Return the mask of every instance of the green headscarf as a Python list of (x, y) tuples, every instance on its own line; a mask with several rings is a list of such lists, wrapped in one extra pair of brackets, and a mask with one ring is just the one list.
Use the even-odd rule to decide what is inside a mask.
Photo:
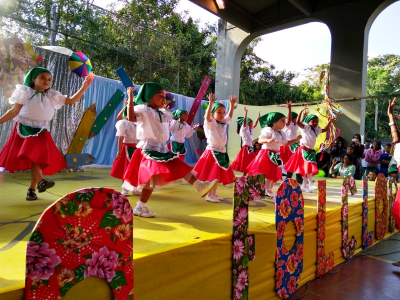
[(393, 173), (391, 172), (395, 172), (398, 173), (398, 169), (394, 167), (390, 167), (388, 170), (388, 174)]
[(319, 118), (315, 115), (313, 114), (309, 114), (311, 115), (307, 115), (304, 119), (303, 122), (306, 123), (307, 123), (313, 119), (314, 118)]
[(216, 110), (217, 108), (222, 106), (225, 107), (222, 103), (218, 102), (214, 102), (214, 103), (211, 110), (211, 114), (213, 114)]
[(177, 120), (178, 120), (181, 115), (186, 112), (187, 114), (187, 111), (183, 109), (178, 109), (173, 112), (172, 113), (174, 119)]
[[(237, 119), (236, 122), (241, 126), (243, 125), (244, 121), (244, 117), (241, 117)], [(247, 117), (246, 122), (246, 124), (250, 124), (248, 123), (253, 122), (253, 120), (251, 118)]]
[(281, 119), (283, 117), (285, 117), (285, 115), (281, 113), (277, 112), (272, 112), (264, 115), (259, 118), (260, 125), (263, 129), (267, 124), (267, 126), (272, 127), (274, 123), (275, 123)]
[(295, 112), (291, 112), (291, 116), (292, 120), (296, 118), (297, 118), (298, 114)]
[(48, 69), (41, 67), (35, 67), (26, 73), (26, 74), (24, 78), (24, 81), (23, 85), (30, 87), (34, 87), (34, 85), (33, 80), (39, 75), (44, 72), (51, 73)]
[(157, 93), (162, 90), (164, 90), (163, 86), (155, 82), (147, 82), (141, 86), (139, 91), (137, 95), (134, 100), (135, 105), (136, 104), (147, 104), (153, 96)]

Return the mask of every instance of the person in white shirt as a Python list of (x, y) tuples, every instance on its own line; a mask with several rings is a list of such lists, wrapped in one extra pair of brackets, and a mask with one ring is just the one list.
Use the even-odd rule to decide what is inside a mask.
[[(323, 129), (318, 126), (319, 120), (316, 115), (311, 114), (304, 118), (303, 122), (301, 122), (302, 114), (306, 112), (307, 106), (306, 104), (301, 111), (297, 119), (297, 124), (299, 127), (302, 137), (300, 141), (300, 146), (292, 157), (288, 162), (286, 166), (286, 170), (303, 176), (303, 182), (301, 187), (303, 191), (308, 192), (317, 189), (317, 187), (313, 185), (313, 176), (318, 174), (319, 171), (317, 166), (314, 148), (318, 135), (327, 131), (331, 123), (337, 119), (330, 119), (327, 124)], [(309, 184), (307, 189), (307, 180)]]
[(172, 114), (174, 118), (170, 121), (169, 128), (171, 134), (170, 143), (168, 146), (171, 151), (179, 156), (180, 159), (184, 161), (186, 152), (187, 151), (184, 145), (185, 139), (191, 137), (195, 133), (197, 128), (198, 128), (199, 124), (194, 124), (192, 127), (186, 123), (188, 116), (188, 111), (181, 109), (176, 109)]
[(9, 99), (9, 103), (15, 105), (0, 118), (0, 125), (13, 118), (16, 122), (9, 138), (0, 152), (0, 166), (12, 173), (17, 170), (31, 170), (31, 179), (26, 199), (29, 201), (37, 199), (35, 188), (41, 193), (54, 186), (54, 181), (44, 179), (42, 175), (52, 175), (61, 170), (67, 167), (65, 160), (55, 144), (49, 132), (49, 123), (53, 117), (55, 109), (61, 109), (64, 104), (73, 104), (79, 100), (90, 85), (93, 78), (92, 73), (87, 76), (81, 88), (75, 95), (70, 98), (53, 89), (50, 89), (52, 77), (51, 73), (48, 69), (40, 67), (35, 67), (26, 74), (23, 85), (17, 85), (12, 95)]
[(282, 179), (282, 172), (280, 167), (282, 164), (280, 157), (280, 147), (285, 145), (289, 146), (299, 141), (301, 137), (301, 135), (292, 140), (288, 141), (285, 134), (280, 131), (285, 127), (286, 117), (281, 113), (275, 111), (259, 117), (260, 125), (262, 128), (258, 141), (262, 146), (261, 151), (249, 166), (248, 169), (248, 175), (252, 175), (265, 174), (266, 182), (266, 194), (271, 197), (275, 196), (272, 190), (274, 183)]
[(241, 137), (242, 143), (242, 147), (232, 164), (232, 169), (243, 173), (246, 175), (248, 166), (256, 156), (254, 152), (253, 143), (254, 128), (257, 126), (261, 111), (253, 127), (253, 123), (252, 119), (247, 117), (248, 111), (246, 107), (244, 107), (245, 114), (244, 118), (239, 118), (235, 121), (241, 126), (240, 129), (239, 134)]
[[(193, 170), (197, 172), (197, 176), (200, 180), (211, 181), (216, 179), (224, 185), (232, 183), (235, 177), (234, 173), (230, 164), (229, 157), (226, 150), (227, 134), (227, 126), (230, 124), (237, 99), (236, 95), (229, 98), (230, 104), (229, 111), (226, 115), (226, 107), (221, 103), (216, 101), (215, 94), (208, 94), (209, 105), (206, 111), (204, 123), (204, 129), (207, 140), (207, 146)], [(223, 199), (216, 194), (217, 187), (209, 192), (206, 198), (207, 201), (218, 203)]]
[(155, 213), (151, 212), (147, 204), (156, 185), (164, 185), (170, 182), (183, 178), (191, 184), (200, 194), (203, 197), (218, 184), (218, 179), (209, 183), (198, 180), (192, 172), (192, 168), (181, 160), (178, 155), (169, 151), (166, 143), (169, 137), (169, 123), (172, 118), (172, 114), (168, 109), (166, 102), (166, 93), (164, 89), (160, 84), (153, 82), (148, 82), (142, 85), (134, 101), (138, 105), (133, 106), (133, 87), (128, 88), (128, 110), (127, 115), (129, 121), (137, 123), (136, 135), (138, 140), (137, 147), (138, 149), (134, 152), (124, 176), (124, 180), (141, 191), (140, 199), (133, 211), (134, 215), (145, 217), (154, 217)]

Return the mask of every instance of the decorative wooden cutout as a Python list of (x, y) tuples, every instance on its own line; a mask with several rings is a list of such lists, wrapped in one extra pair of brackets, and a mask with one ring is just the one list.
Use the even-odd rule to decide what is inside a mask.
[[(394, 233), (395, 229), (395, 221), (393, 215), (393, 209), (394, 201), (395, 201), (398, 189), (397, 184), (391, 177), (389, 180), (389, 231), (390, 233)], [(392, 188), (394, 182), (394, 186), (395, 190), (394, 195)]]
[(368, 233), (368, 181), (367, 177), (364, 176), (362, 180), (363, 180), (363, 213), (362, 218), (363, 222), (362, 231), (363, 236), (362, 241), (362, 249), (365, 249), (373, 244), (373, 234), (374, 232), (372, 231)]
[[(383, 174), (379, 174), (376, 179), (375, 186), (375, 228), (376, 236), (377, 240), (382, 240), (386, 233), (386, 225), (388, 212), (387, 181)], [(384, 210), (380, 211), (379, 206), (382, 200), (383, 202), (383, 209)]]
[(348, 241), (348, 191), (350, 191), (353, 196), (357, 191), (356, 185), (353, 176), (346, 176), (343, 181), (343, 184), (341, 189), (342, 205), (342, 211), (341, 209), (342, 215), (342, 254), (345, 259), (350, 259), (354, 254), (356, 248), (357, 242), (353, 235), (350, 241)]

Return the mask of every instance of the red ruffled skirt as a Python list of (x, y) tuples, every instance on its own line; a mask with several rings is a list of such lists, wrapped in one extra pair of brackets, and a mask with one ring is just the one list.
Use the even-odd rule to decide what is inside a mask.
[(301, 146), (296, 150), (296, 152), (295, 153), (287, 163), (285, 166), (286, 171), (301, 175), (302, 176), (309, 174), (317, 175), (319, 172), (316, 162), (310, 162), (304, 159), (303, 155), (302, 150), (310, 150), (306, 148)]
[(254, 152), (248, 153), (248, 149), (253, 147), (247, 146), (243, 146), (238, 154), (232, 164), (232, 169), (243, 173), (247, 173), (247, 168), (256, 156)]
[(17, 129), (18, 123), (16, 123), (8, 140), (0, 152), (0, 166), (3, 167), (11, 173), (15, 171), (26, 170), (31, 169), (32, 162), (40, 164), (44, 176), (45, 175), (52, 175), (61, 170), (67, 167), (67, 165), (64, 158), (55, 144), (49, 132), (45, 131), (35, 136), (23, 138), (18, 135)]
[(148, 158), (143, 154), (143, 150), (137, 149), (134, 153), (127, 168), (123, 179), (130, 183), (133, 187), (138, 187), (147, 183), (148, 183), (153, 176), (158, 175), (157, 185), (164, 185), (168, 183), (182, 178), (193, 169), (191, 167), (181, 160), (177, 158), (166, 162), (158, 162)]
[(226, 170), (220, 167), (217, 162), (213, 155), (211, 150), (206, 149), (203, 153), (196, 165), (195, 164), (194, 170), (197, 174), (197, 179), (204, 181), (208, 181), (210, 182), (217, 178), (221, 184), (226, 185), (232, 183), (235, 178), (235, 175), (233, 171), (231, 166)]
[[(397, 193), (396, 198), (393, 206), (392, 213), (395, 220), (398, 228), (400, 229), (400, 191), (398, 192)], [(399, 167), (399, 171), (400, 173), (400, 169)]]
[(290, 148), (289, 146), (281, 146), (280, 149), (280, 157), (284, 165), (285, 164), (290, 160), (290, 159), (293, 155), (293, 153)]
[(123, 143), (120, 152), (120, 157), (119, 159), (115, 158), (113, 164), (110, 175), (113, 177), (117, 178), (122, 180), (130, 161), (128, 155), (127, 150), (128, 152), (127, 147), (130, 147), (135, 148), (137, 144), (127, 144)]
[(274, 182), (279, 181), (277, 180), (282, 180), (282, 174), (281, 167), (272, 162), (268, 154), (269, 151), (272, 152), (277, 153), (277, 152), (269, 150), (265, 149), (261, 149), (259, 153), (256, 158), (252, 161), (248, 167), (248, 175), (254, 175), (265, 174), (265, 178), (273, 181)]

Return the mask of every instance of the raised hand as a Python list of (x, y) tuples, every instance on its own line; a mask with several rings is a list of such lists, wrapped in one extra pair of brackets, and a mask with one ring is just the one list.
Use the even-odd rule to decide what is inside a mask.
[(259, 111), (258, 117), (262, 116), (261, 115), (261, 111)]
[(218, 101), (217, 100), (217, 98), (215, 98), (215, 94), (211, 93), (208, 95), (209, 103), (211, 106), (215, 103), (214, 102)]
[(243, 108), (245, 112), (248, 112), (248, 110), (246, 106), (243, 107), (245, 108)]
[(397, 99), (395, 97), (393, 100), (389, 99), (388, 111), (387, 112), (388, 116), (393, 115), (394, 113), (394, 107), (396, 103)]
[(127, 92), (128, 96), (128, 100), (129, 99), (133, 100), (134, 96), (133, 92), (137, 89), (134, 87), (128, 87)]
[(237, 96), (233, 95), (231, 95), (229, 99), (230, 102), (232, 106), (234, 106), (237, 100)]
[(292, 101), (288, 102), (287, 101), (286, 106), (287, 108), (291, 108), (292, 104)]
[(197, 129), (199, 127), (199, 123), (197, 123), (193, 125), (192, 129)]
[(302, 137), (302, 135), (297, 136), (297, 139), (295, 140), (299, 141), (300, 141), (300, 140)]
[(83, 83), (83, 86), (85, 90), (90, 86), (92, 81), (94, 78), (94, 72), (91, 72), (86, 78)]

